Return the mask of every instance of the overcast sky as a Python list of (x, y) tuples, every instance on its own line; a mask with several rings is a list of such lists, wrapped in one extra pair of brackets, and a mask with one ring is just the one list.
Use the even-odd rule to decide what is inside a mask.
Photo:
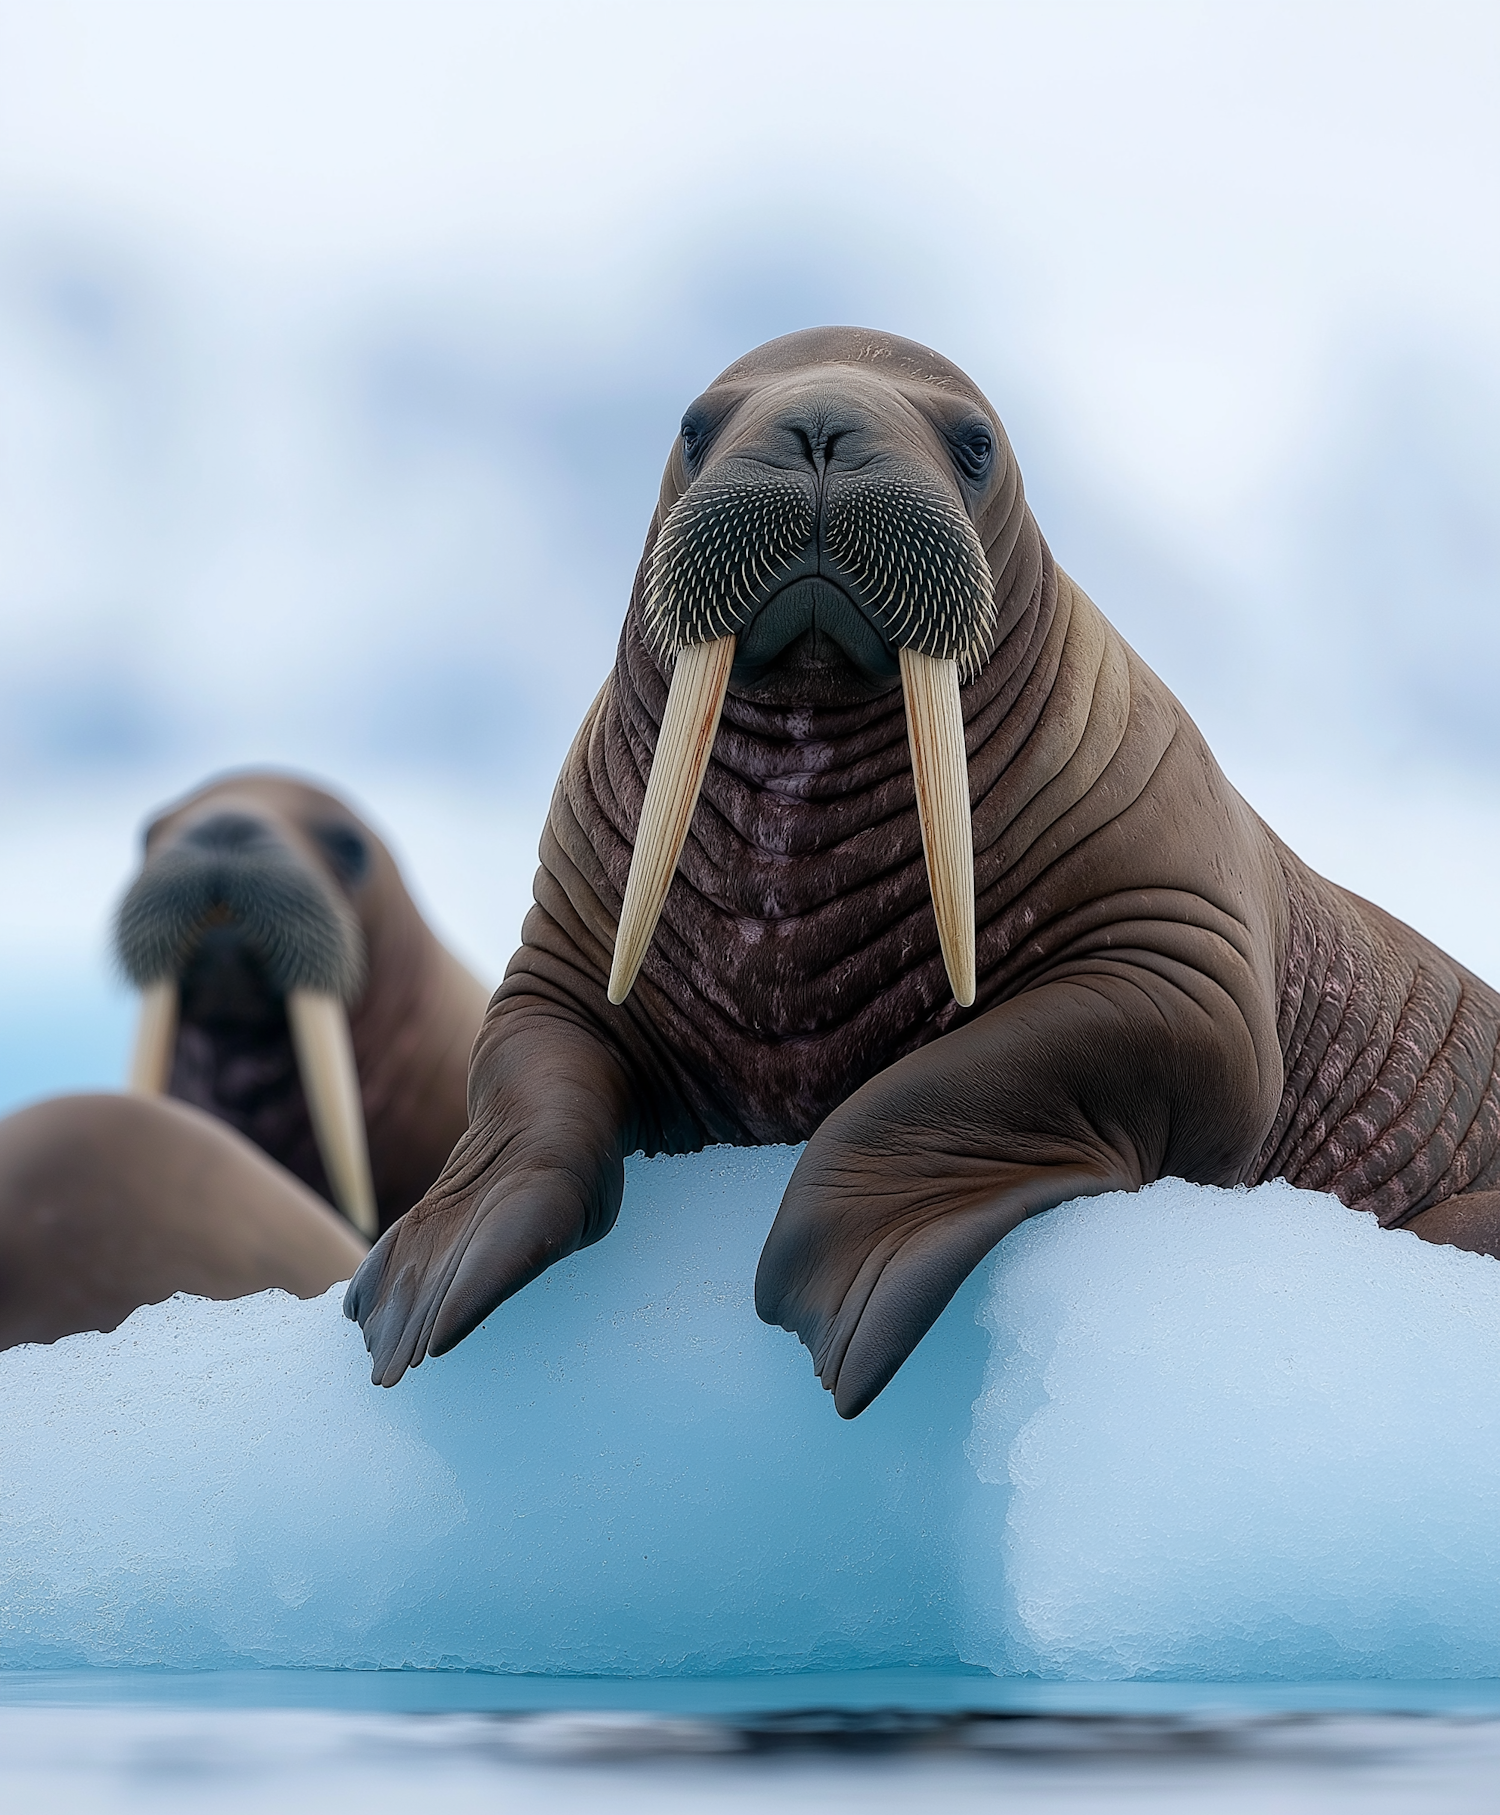
[[(1481, 879), (1461, 879), (1433, 830), (1442, 811), (1493, 847), (1500, 782), (1500, 434), (1500, 8), (1457, 4), (887, 4), (505, 5), (259, 0), (255, 6), (0, 0), (0, 786), (10, 866), (30, 867), (66, 812), (83, 848), (61, 903), (41, 881), (0, 930), (63, 965), (95, 949), (139, 813), (225, 763), (268, 760), (314, 768), (384, 812), (445, 924), (493, 969), (510, 946), (551, 775), (609, 660), (666, 449), (683, 406), (728, 360), (769, 335), (832, 319), (890, 328), (935, 345), (973, 373), (1010, 427), (1042, 526), (1059, 557), (1184, 698), (1251, 797), (1322, 863), (1500, 966)], [(491, 851), (488, 882), (436, 829), (453, 823)]]

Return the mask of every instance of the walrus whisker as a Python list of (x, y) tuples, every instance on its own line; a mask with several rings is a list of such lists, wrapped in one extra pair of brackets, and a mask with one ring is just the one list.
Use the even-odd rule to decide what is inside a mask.
[(179, 979), (208, 922), (216, 916), (238, 922), (274, 988), (282, 992), (297, 987), (325, 991), (353, 1001), (363, 985), (367, 957), (358, 923), (347, 904), (287, 852), (244, 854), (177, 846), (149, 859), (121, 902), (116, 918), (115, 943), (118, 960), (127, 977), (141, 989), (166, 978)]
[(852, 585), (863, 609), (893, 646), (911, 646), (933, 658), (956, 658), (966, 679), (972, 679), (989, 655), (998, 621), (992, 574), (979, 535), (955, 498), (915, 473), (899, 471), (856, 481), (847, 479), (829, 493), (825, 516), (827, 549)]
[(676, 869), (697, 801), (717, 731), (737, 642), (733, 635), (687, 646), (678, 653), (642, 807), (618, 925), (608, 991), (609, 1002), (619, 1006), (628, 996), (647, 952)]
[(364, 1116), (347, 1013), (337, 995), (295, 987), (286, 996), (287, 1018), (316, 1143), (337, 1206), (367, 1239), (374, 1240), (379, 1231)]
[(810, 487), (784, 476), (750, 485), (722, 480), (698, 481), (683, 494), (665, 518), (648, 563), (644, 617), (650, 646), (658, 656), (670, 656), (681, 649), (739, 635), (780, 576), (789, 571), (813, 538), (817, 519)]
[(972, 817), (957, 659), (935, 658), (903, 646), (899, 655), (920, 826), (941, 950), (954, 998), (962, 1008), (972, 1006), (976, 996), (975, 911)]
[(170, 1078), (179, 1017), (179, 986), (175, 976), (146, 984), (141, 991), (140, 1013), (128, 1074), (127, 1090), (132, 1094), (150, 1096), (165, 1095)]

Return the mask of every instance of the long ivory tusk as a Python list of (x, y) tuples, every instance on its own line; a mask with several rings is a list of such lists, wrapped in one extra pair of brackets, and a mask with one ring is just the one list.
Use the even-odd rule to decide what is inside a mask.
[(617, 932), (608, 992), (609, 1002), (618, 1005), (628, 996), (650, 945), (691, 822), (717, 730), (735, 650), (734, 636), (683, 648), (678, 654), (641, 813)]
[(164, 1095), (170, 1079), (179, 1015), (179, 985), (176, 977), (149, 984), (142, 989), (139, 1020), (129, 1068), (127, 1088), (131, 1093), (149, 1096)]
[(960, 1007), (972, 1006), (976, 995), (975, 910), (972, 821), (957, 662), (953, 660), (932, 658), (902, 647), (899, 654), (920, 825), (941, 949), (953, 994)]
[(371, 1175), (365, 1123), (347, 1015), (344, 1006), (335, 995), (295, 988), (287, 993), (286, 1006), (289, 1026), (318, 1149), (337, 1205), (366, 1238), (373, 1240), (379, 1232)]

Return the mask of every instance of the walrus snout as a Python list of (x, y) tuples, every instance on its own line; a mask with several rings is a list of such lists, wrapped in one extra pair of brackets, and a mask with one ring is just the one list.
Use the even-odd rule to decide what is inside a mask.
[(123, 971), (139, 987), (183, 974), (209, 925), (232, 925), (263, 968), (270, 987), (280, 996), (298, 988), (319, 990), (349, 1002), (359, 994), (365, 960), (359, 928), (350, 909), (270, 828), (245, 816), (223, 815), (192, 827), (165, 848), (151, 853), (121, 903), (116, 922), (116, 949)]
[(995, 479), (998, 434), (982, 416), (933, 397), (926, 412), (902, 387), (846, 370), (827, 370), (716, 405), (712, 390), (684, 416), (679, 452), (687, 483), (666, 514), (647, 561), (644, 621), (648, 641), (667, 658), (689, 645), (732, 635), (743, 639), (736, 666), (747, 670), (767, 664), (818, 619), (857, 667), (893, 680), (899, 647), (957, 662), (970, 677), (990, 654), (997, 631), (993, 576), (971, 514)]

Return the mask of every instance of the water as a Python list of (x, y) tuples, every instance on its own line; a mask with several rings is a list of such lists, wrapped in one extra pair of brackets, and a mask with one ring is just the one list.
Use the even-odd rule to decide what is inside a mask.
[(654, 1685), (484, 1677), (482, 1673), (265, 1671), (203, 1674), (81, 1672), (0, 1674), (0, 1800), (6, 1808), (74, 1812), (207, 1807), (294, 1815), (333, 1808), (533, 1811), (546, 1815), (582, 1810), (907, 1810), (927, 1800), (949, 1811), (1158, 1809), (1298, 1815), (1315, 1810), (1491, 1811), (1500, 1772), (1500, 1684), (1304, 1685), (1295, 1697), (1275, 1686), (1064, 1685), (904, 1672)]

